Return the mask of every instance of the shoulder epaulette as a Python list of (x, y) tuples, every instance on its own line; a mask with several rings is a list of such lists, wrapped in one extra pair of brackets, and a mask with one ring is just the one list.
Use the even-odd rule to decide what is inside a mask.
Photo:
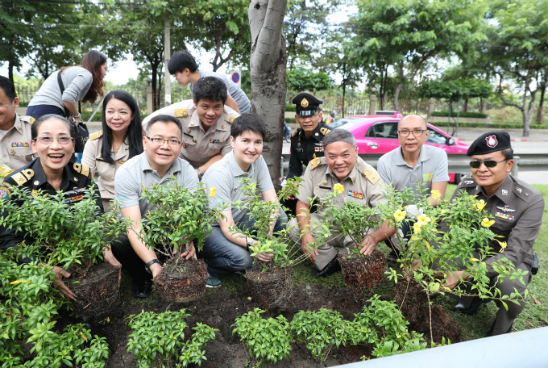
[(470, 177), (469, 176), (462, 178), (462, 179), (459, 184), (458, 187), (472, 187), (476, 186), (476, 184), (474, 180)]
[(187, 109), (182, 108), (178, 108), (174, 110), (174, 116), (177, 118), (183, 118), (188, 117), (189, 113)]
[(99, 131), (98, 131), (94, 133), (90, 134), (89, 139), (92, 140), (96, 140), (103, 136), (103, 131), (101, 130)]
[(326, 135), (330, 132), (332, 131), (329, 128), (323, 127), (321, 128), (320, 129), (320, 133), (325, 136)]
[(229, 124), (232, 124), (236, 117), (237, 116), (230, 116), (227, 121)]
[(315, 158), (309, 162), (310, 169), (313, 170), (317, 167), (318, 167), (321, 162), (321, 158), (317, 157), (318, 158)]
[(27, 169), (12, 175), (13, 180), (18, 184), (16, 185), (22, 185), (31, 179), (34, 175), (34, 171), (31, 169)]
[(74, 171), (75, 171), (80, 174), (85, 176), (88, 177), (90, 173), (89, 167), (86, 166), (78, 163), (74, 163), (73, 166)]
[(368, 167), (367, 167), (363, 169), (362, 173), (366, 178), (367, 180), (373, 184), (376, 184), (378, 181), (380, 177), (378, 173), (373, 169)]
[(298, 129), (296, 129), (292, 132), (291, 136), (293, 137), (297, 135), (298, 133)]

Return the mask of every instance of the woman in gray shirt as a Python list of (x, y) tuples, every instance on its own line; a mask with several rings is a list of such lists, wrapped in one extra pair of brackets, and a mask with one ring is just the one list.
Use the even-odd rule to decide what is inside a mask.
[[(26, 114), (36, 118), (48, 114), (54, 114), (62, 116), (72, 116), (72, 120), (78, 125), (81, 121), (81, 117), (78, 110), (77, 102), (80, 101), (93, 103), (99, 95), (102, 96), (104, 84), (103, 80), (106, 73), (107, 65), (106, 56), (95, 50), (90, 50), (84, 56), (79, 66), (66, 66), (51, 74), (45, 81), (29, 103)], [(62, 93), (58, 77), (59, 73), (64, 89)]]

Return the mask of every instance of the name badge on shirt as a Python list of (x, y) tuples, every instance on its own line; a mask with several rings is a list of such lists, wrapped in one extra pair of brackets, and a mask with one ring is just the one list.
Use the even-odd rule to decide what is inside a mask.
[(496, 217), (512, 222), (514, 221), (514, 215), (512, 215), (505, 213), (497, 211), (495, 214), (495, 218)]

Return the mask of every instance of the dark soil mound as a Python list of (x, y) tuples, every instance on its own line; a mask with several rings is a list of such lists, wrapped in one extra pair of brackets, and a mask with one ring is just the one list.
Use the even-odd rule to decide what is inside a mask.
[(203, 295), (205, 291), (205, 287), (208, 277), (206, 264), (201, 260), (195, 260), (193, 259), (187, 260), (175, 256), (166, 262), (162, 271), (154, 282), (154, 287), (164, 301), (179, 303), (189, 302), (197, 299)]
[(386, 260), (384, 253), (377, 250), (370, 255), (366, 256), (362, 256), (347, 248), (340, 251), (338, 255), (338, 260), (341, 266), (345, 282), (348, 287), (357, 293), (361, 293), (367, 290), (372, 290), (383, 282), (385, 278)]

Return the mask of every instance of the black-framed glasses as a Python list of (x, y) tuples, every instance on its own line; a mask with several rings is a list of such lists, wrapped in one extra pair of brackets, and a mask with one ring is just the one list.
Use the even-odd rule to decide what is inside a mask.
[(504, 159), (499, 161), (491, 160), (474, 160), (469, 162), (470, 167), (476, 169), (480, 167), (482, 163), (488, 168), (493, 168), (502, 162), (507, 161), (507, 159)]
[(403, 130), (398, 130), (398, 134), (401, 136), (405, 137), (409, 136), (410, 132), (411, 133), (416, 137), (421, 135), (428, 130), (424, 129), (413, 129), (415, 130), (401, 129)]
[(68, 145), (72, 143), (74, 139), (72, 137), (68, 136), (53, 137), (47, 136), (41, 136), (36, 138), (36, 141), (44, 145), (51, 145), (55, 139), (60, 145)]
[(181, 141), (178, 139), (174, 138), (170, 138), (166, 139), (159, 137), (152, 137), (146, 136), (146, 138), (150, 141), (155, 144), (160, 145), (164, 143), (168, 143), (169, 145), (174, 146), (180, 145)]

